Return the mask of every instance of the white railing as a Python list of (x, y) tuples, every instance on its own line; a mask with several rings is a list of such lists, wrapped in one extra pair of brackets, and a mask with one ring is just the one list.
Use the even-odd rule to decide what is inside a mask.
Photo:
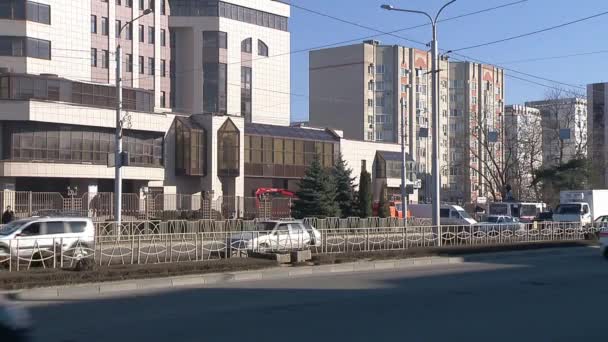
[(208, 261), (226, 258), (247, 256), (252, 252), (276, 252), (309, 249), (314, 253), (348, 253), (446, 246), (497, 246), (547, 241), (569, 241), (586, 239), (608, 228), (604, 226), (584, 227), (574, 223), (545, 223), (511, 226), (500, 225), (450, 226), (433, 227), (429, 226), (329, 229), (320, 229), (314, 234), (309, 228), (308, 233), (295, 234), (288, 232), (248, 231), (232, 232), (228, 231), (163, 233), (104, 235), (96, 236), (90, 243), (57, 238), (20, 238), (0, 242), (0, 264), (10, 271), (26, 270), (33, 267), (60, 268), (70, 267), (82, 260), (88, 260), (98, 265), (167, 263), (191, 261)]

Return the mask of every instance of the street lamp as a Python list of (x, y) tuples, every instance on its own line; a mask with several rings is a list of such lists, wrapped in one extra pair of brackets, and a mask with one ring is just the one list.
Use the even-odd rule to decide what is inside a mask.
[[(439, 141), (440, 136), (439, 129), (438, 91), (438, 80), (439, 76), (438, 61), (438, 46), (436, 30), (436, 26), (438, 18), (442, 11), (449, 5), (457, 0), (451, 0), (441, 7), (434, 17), (423, 11), (411, 10), (396, 8), (391, 5), (382, 5), (380, 8), (391, 11), (397, 11), (421, 14), (426, 16), (429, 19), (432, 26), (432, 45), (431, 49), (432, 55), (432, 100), (433, 122), (432, 132), (433, 139), (432, 141), (433, 155), (432, 167), (433, 183), (432, 225), (440, 227), (440, 181), (439, 164), (440, 160), (439, 151)], [(441, 243), (441, 238), (439, 238), (439, 243)]]
[[(122, 203), (122, 185), (121, 168), (123, 160), (122, 143), (122, 135), (123, 121), (121, 113), (122, 109), (122, 74), (121, 55), (122, 51), (120, 41), (117, 41), (116, 52), (115, 50), (116, 68), (116, 97), (117, 95), (116, 111), (115, 154), (115, 158), (114, 162), (115, 166), (115, 175), (114, 208), (115, 212), (114, 217), (119, 230), (116, 231), (120, 231)], [(142, 14), (134, 19), (125, 23), (119, 29), (117, 36), (120, 37), (123, 30), (126, 27), (142, 17), (154, 12), (149, 8), (144, 10)]]

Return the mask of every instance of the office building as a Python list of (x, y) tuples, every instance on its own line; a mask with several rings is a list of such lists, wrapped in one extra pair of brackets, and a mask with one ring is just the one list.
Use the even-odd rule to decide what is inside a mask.
[(607, 142), (608, 132), (608, 108), (606, 105), (608, 102), (608, 83), (597, 83), (587, 85), (588, 127), (588, 151), (592, 166), (592, 185), (596, 188), (608, 188), (608, 170), (607, 166), (608, 154), (608, 146)]

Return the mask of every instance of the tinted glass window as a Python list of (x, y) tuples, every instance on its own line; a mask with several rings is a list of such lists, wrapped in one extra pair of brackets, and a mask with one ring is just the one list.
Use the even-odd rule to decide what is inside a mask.
[(450, 213), (450, 209), (440, 209), (440, 217), (448, 218)]
[(87, 223), (83, 221), (80, 221), (76, 222), (69, 222), (70, 231), (73, 233), (81, 233), (85, 231), (85, 226), (86, 228)]
[(22, 230), (21, 235), (26, 236), (36, 236), (40, 234), (40, 224), (38, 223), (33, 223), (29, 225), (29, 226)]
[(58, 222), (46, 222), (46, 234), (51, 234), (49, 235), (56, 234), (62, 234), (66, 233), (65, 228), (64, 222), (60, 221), (56, 221)]

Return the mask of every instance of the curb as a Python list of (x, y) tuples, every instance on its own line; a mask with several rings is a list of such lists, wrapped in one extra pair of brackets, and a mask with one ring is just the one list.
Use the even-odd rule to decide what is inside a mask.
[[(438, 256), (389, 260), (367, 261), (361, 261), (352, 263), (297, 267), (296, 268), (276, 267), (262, 270), (180, 276), (161, 278), (138, 279), (113, 282), (42, 288), (12, 291), (4, 293), (15, 300), (52, 301), (123, 293), (141, 290), (163, 290), (201, 287), (206, 285), (234, 283), (248, 281), (285, 279), (312, 276), (378, 271), (399, 270), (434, 265), (445, 265), (481, 262), (485, 260), (496, 260), (507, 257), (525, 258), (550, 252), (552, 256), (562, 257), (567, 254), (565, 248), (559, 249), (511, 251), (465, 255), (456, 257)], [(568, 247), (569, 251), (586, 249), (589, 247)]]
[(164, 290), (184, 288), (194, 288), (206, 285), (235, 283), (247, 281), (287, 279), (300, 277), (375, 271), (403, 269), (432, 265), (461, 264), (465, 262), (464, 257), (426, 257), (398, 260), (376, 261), (365, 261), (352, 263), (314, 266), (307, 266), (294, 268), (276, 267), (264, 270), (223, 273), (213, 273), (201, 275), (191, 275), (162, 278), (139, 279), (130, 281), (108, 282), (93, 284), (53, 287), (22, 290), (9, 293), (10, 297), (15, 300), (26, 300), (45, 301), (62, 300), (111, 294), (115, 294), (141, 290)]

